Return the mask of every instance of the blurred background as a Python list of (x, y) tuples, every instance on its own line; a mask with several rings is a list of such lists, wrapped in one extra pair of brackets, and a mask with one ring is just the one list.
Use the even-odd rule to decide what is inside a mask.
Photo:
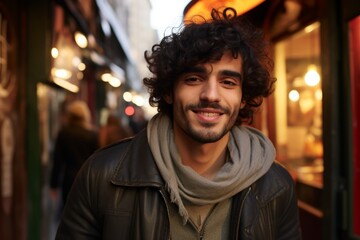
[(258, 27), (264, 31), (274, 62), (273, 76), (277, 78), (275, 93), (264, 102), (256, 116), (253, 126), (263, 131), (273, 142), (277, 150), (277, 159), (288, 168), (295, 181), (304, 239), (360, 239), (360, 78), (360, 1), (354, 0), (177, 0), (0, 0), (0, 147), (0, 240), (26, 239), (43, 240), (53, 239), (61, 210), (59, 198), (51, 198), (50, 178), (54, 163), (55, 146), (58, 133), (67, 122), (66, 108), (75, 101), (82, 101), (89, 107), (91, 127), (98, 135), (102, 147), (131, 136), (146, 127), (147, 122), (157, 111), (148, 105), (148, 94), (142, 84), (142, 79), (149, 74), (144, 58), (144, 51), (149, 49), (164, 36), (177, 31), (180, 24), (198, 15), (207, 18), (212, 8), (231, 6), (237, 9), (238, 14), (247, 17)]

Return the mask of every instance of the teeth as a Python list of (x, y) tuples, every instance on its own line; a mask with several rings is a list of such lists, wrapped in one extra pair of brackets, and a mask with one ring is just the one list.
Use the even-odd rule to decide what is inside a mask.
[(220, 115), (217, 113), (212, 113), (204, 112), (199, 113), (207, 117), (211, 117), (218, 116)]

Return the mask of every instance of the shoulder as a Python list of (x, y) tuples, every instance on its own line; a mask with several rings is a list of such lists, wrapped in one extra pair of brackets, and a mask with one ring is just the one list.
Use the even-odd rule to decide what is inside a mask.
[(111, 145), (101, 148), (94, 152), (87, 161), (86, 163), (87, 167), (96, 170), (96, 169), (100, 171), (101, 169), (108, 168), (113, 168), (114, 166), (118, 164), (121, 159), (121, 158), (126, 152), (128, 147), (133, 139), (134, 138), (128, 138)]
[(84, 168), (95, 173), (99, 173), (104, 172), (107, 174), (114, 173), (120, 168), (124, 168), (129, 169), (132, 165), (136, 164), (142, 166), (144, 157), (151, 154), (147, 152), (148, 147), (147, 144), (147, 140), (146, 131), (143, 131), (132, 137), (126, 138), (120, 141), (101, 148), (94, 152), (86, 162)]
[(293, 182), (293, 180), (287, 168), (279, 162), (277, 161), (275, 161), (272, 165), (270, 169), (269, 170), (269, 175), (272, 174), (276, 176), (273, 176), (283, 180), (284, 183), (292, 184)]
[(110, 183), (115, 170), (122, 160), (122, 155), (126, 152), (128, 144), (133, 140), (128, 139), (114, 145), (104, 148), (95, 151), (85, 162), (81, 167), (77, 175), (76, 179), (73, 185), (82, 190), (78, 190), (79, 194), (86, 194), (93, 197), (90, 199), (97, 198), (96, 196), (101, 196), (103, 191), (109, 191)]
[(146, 131), (143, 130), (131, 138), (125, 139), (118, 143), (113, 144), (101, 149), (93, 154), (87, 162), (84, 168), (84, 172), (89, 175), (82, 177), (97, 181), (108, 181), (117, 186), (136, 186), (159, 187), (163, 185), (163, 181), (153, 157), (147, 138)]
[(258, 199), (261, 199), (264, 203), (285, 195), (292, 195), (294, 192), (294, 181), (286, 168), (280, 163), (275, 161), (265, 175), (260, 178), (253, 186), (253, 190), (256, 195), (262, 197)]

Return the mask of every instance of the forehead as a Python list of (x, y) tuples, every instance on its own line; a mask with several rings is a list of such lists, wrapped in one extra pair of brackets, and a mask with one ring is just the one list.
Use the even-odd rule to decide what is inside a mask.
[(243, 61), (241, 55), (239, 54), (235, 57), (230, 51), (226, 51), (220, 58), (221, 59), (215, 60), (201, 61), (197, 63), (196, 62), (191, 65), (182, 68), (179, 73), (178, 77), (184, 76), (184, 74), (193, 73), (211, 74), (215, 71), (217, 72), (230, 71), (240, 73), (242, 76), (243, 72)]
[(227, 69), (235, 71), (242, 72), (242, 68), (243, 62), (241, 57), (240, 54), (235, 57), (229, 52), (225, 52), (222, 56), (218, 61), (211, 62), (207, 62), (200, 64), (196, 65), (204, 67), (210, 71), (214, 71), (213, 70), (218, 68), (223, 69)]

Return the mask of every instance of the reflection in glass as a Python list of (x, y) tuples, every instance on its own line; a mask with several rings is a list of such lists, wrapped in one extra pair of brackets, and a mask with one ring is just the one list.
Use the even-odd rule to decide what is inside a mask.
[(275, 50), (275, 74), (278, 79), (275, 92), (276, 122), (276, 134), (278, 155), (278, 159), (295, 171), (296, 175), (304, 180), (322, 186), (323, 156), (322, 131), (322, 100), (321, 79), (320, 56), (320, 46), (319, 23), (314, 23), (306, 28), (302, 31), (280, 42), (276, 43)]

